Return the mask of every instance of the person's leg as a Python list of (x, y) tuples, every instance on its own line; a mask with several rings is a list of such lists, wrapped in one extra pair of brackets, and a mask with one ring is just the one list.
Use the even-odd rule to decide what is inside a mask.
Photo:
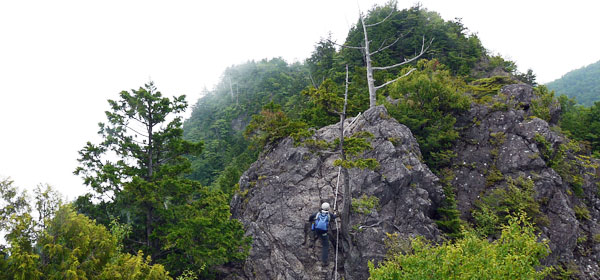
[(327, 266), (328, 264), (328, 256), (329, 242), (329, 238), (327, 232), (321, 234), (322, 246), (322, 261), (324, 266)]

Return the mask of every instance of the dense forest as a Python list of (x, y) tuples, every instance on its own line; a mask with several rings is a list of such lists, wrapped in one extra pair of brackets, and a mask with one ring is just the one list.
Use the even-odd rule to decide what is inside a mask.
[[(190, 178), (219, 188), (226, 192), (230, 191), (241, 174), (258, 155), (257, 150), (247, 149), (252, 146), (243, 136), (243, 131), (253, 115), (258, 114), (263, 106), (270, 102), (277, 103), (288, 117), (301, 121), (308, 127), (318, 128), (337, 122), (340, 118), (335, 114), (327, 111), (319, 102), (319, 92), (333, 93), (339, 96), (343, 95), (344, 67), (348, 63), (350, 80), (347, 115), (355, 115), (368, 108), (368, 97), (361, 93), (367, 90), (365, 71), (360, 52), (352, 49), (337, 49), (336, 43), (327, 38), (322, 38), (304, 64), (289, 64), (279, 58), (250, 62), (228, 68), (223, 74), (223, 78), (213, 91), (207, 92), (193, 107), (192, 116), (184, 122), (184, 138), (191, 141), (202, 141), (206, 144), (204, 153), (192, 159), (193, 171)], [(492, 73), (511, 74), (516, 78), (525, 79), (526, 75), (517, 72), (515, 63), (489, 53), (482, 45), (477, 36), (469, 33), (460, 21), (444, 21), (437, 13), (418, 7), (397, 12), (383, 24), (373, 28), (370, 32), (374, 45), (378, 46), (402, 35), (402, 40), (374, 57), (373, 65), (386, 65), (412, 56), (421, 46), (423, 36), (434, 39), (428, 51), (422, 58), (435, 61), (447, 69), (449, 75), (459, 77), (466, 82), (479, 78), (489, 77)], [(379, 7), (370, 12), (366, 20), (375, 22), (384, 18), (389, 14), (389, 8)], [(361, 30), (355, 27), (350, 30), (345, 45), (360, 45)], [(376, 72), (375, 80), (382, 81), (389, 80), (402, 70)], [(384, 89), (380, 95), (389, 96), (389, 92)], [(412, 30), (406, 34), (400, 33), (406, 30)]]
[[(443, 183), (445, 197), (436, 214), (437, 224), (447, 241), (436, 244), (418, 237), (402, 249), (391, 243), (385, 262), (368, 265), (372, 279), (385, 279), (446, 278), (452, 275), (477, 275), (483, 268), (492, 279), (512, 279), (517, 275), (530, 279), (541, 279), (557, 271), (567, 278), (574, 273), (563, 266), (540, 268), (540, 261), (549, 254), (546, 242), (539, 242), (535, 224), (539, 209), (534, 199), (529, 181), (515, 182), (482, 200), (470, 221), (461, 217), (457, 208), (450, 167), (456, 154), (452, 151), (464, 128), (456, 125), (473, 104), (482, 104), (498, 110), (507, 109), (495, 101), (502, 86), (522, 83), (533, 85), (540, 101), (532, 106), (535, 118), (551, 121), (551, 106), (559, 102), (562, 109), (558, 129), (582, 148), (580, 153), (593, 158), (600, 158), (600, 102), (593, 103), (592, 91), (575, 96), (557, 81), (546, 86), (536, 84), (533, 71), (519, 72), (515, 63), (492, 53), (458, 19), (446, 21), (437, 13), (419, 6), (399, 11), (393, 3), (371, 10), (350, 29), (345, 42), (334, 42), (329, 38), (322, 38), (305, 61), (291, 64), (280, 58), (251, 61), (226, 68), (218, 85), (193, 104), (191, 117), (184, 121), (180, 115), (188, 106), (183, 95), (167, 99), (152, 82), (133, 90), (122, 92), (107, 104), (106, 121), (100, 124), (101, 143), (88, 142), (79, 152), (79, 167), (73, 172), (82, 178), (90, 193), (65, 203), (51, 187), (40, 185), (32, 198), (20, 190), (8, 179), (0, 180), (0, 229), (6, 232), (7, 246), (0, 247), (0, 279), (199, 279), (224, 278), (247, 258), (253, 238), (245, 234), (241, 221), (231, 219), (230, 201), (239, 191), (239, 178), (259, 156), (269, 151), (278, 141), (289, 136), (306, 145), (331, 148), (339, 144), (306, 142), (315, 130), (338, 122), (346, 91), (345, 116), (355, 116), (369, 108), (368, 83), (364, 53), (348, 46), (364, 46), (364, 24), (369, 26), (369, 42), (376, 53), (372, 59), (373, 66), (382, 68), (418, 56), (414, 63), (375, 72), (376, 85), (391, 82), (377, 91), (377, 103), (384, 106), (392, 117), (409, 128), (419, 145), (423, 161)], [(591, 79), (573, 72), (563, 76), (564, 84), (573, 87)], [(590, 107), (585, 107), (564, 96), (558, 97), (549, 88), (564, 93)], [(550, 146), (547, 158), (558, 159), (559, 150)], [(450, 271), (439, 255), (454, 262)], [(348, 149), (363, 142), (349, 138)], [(599, 69), (597, 62), (584, 70)], [(470, 261), (471, 266), (459, 266)]]
[(600, 61), (599, 61), (578, 69), (573, 70), (565, 74), (559, 79), (553, 81), (546, 84), (548, 88), (554, 91), (559, 95), (565, 95), (576, 100), (578, 104), (586, 106), (592, 106), (595, 102), (600, 101)]

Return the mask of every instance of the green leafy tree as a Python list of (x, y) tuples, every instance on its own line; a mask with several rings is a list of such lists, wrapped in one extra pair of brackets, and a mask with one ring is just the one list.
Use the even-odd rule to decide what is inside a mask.
[(289, 136), (297, 136), (306, 134), (306, 125), (304, 122), (292, 120), (280, 109), (282, 107), (272, 102), (263, 107), (263, 110), (258, 114), (253, 116), (251, 122), (246, 128), (244, 135), (251, 140), (254, 145), (255, 149), (261, 150), (265, 145), (270, 144)]
[(8, 279), (23, 280), (32, 280), (41, 279), (42, 273), (40, 270), (40, 256), (34, 252), (35, 248), (35, 241), (37, 234), (35, 230), (35, 222), (29, 213), (24, 213), (20, 215), (12, 214), (10, 220), (11, 227), (9, 232), (5, 237), (9, 246), (8, 252), (10, 256), (6, 262), (8, 269), (6, 272)]
[[(322, 127), (339, 121), (339, 115), (338, 113), (341, 109), (343, 105), (343, 93), (332, 79), (325, 79), (318, 88), (311, 87), (303, 91), (302, 94), (309, 97), (309, 103), (306, 109), (302, 113), (302, 119), (306, 121), (311, 127)], [(331, 108), (336, 108), (336, 110), (331, 111)]]
[[(238, 259), (234, 254), (231, 258), (222, 258), (215, 262), (211, 259), (201, 259), (191, 253), (201, 248), (218, 252), (240, 250), (242, 256), (247, 253), (248, 239), (225, 240), (216, 238), (198, 240), (180, 247), (174, 247), (167, 236), (177, 229), (173, 227), (172, 221), (176, 220), (180, 221), (180, 226), (192, 227), (196, 217), (190, 213), (177, 211), (193, 205), (199, 208), (195, 215), (213, 214), (210, 227), (223, 228), (239, 232), (215, 232), (206, 227), (197, 230), (209, 234), (244, 236), (238, 220), (230, 220), (228, 215), (217, 215), (214, 211), (224, 210), (212, 208), (207, 201), (220, 195), (219, 191), (209, 192), (200, 183), (187, 179), (183, 176), (190, 171), (190, 164), (185, 155), (198, 155), (202, 149), (202, 143), (193, 143), (182, 139), (183, 133), (180, 114), (186, 107), (185, 96), (169, 98), (163, 97), (153, 84), (149, 83), (137, 90), (121, 92), (119, 101), (109, 100), (111, 110), (106, 112), (108, 122), (100, 124), (100, 134), (104, 141), (97, 145), (89, 142), (80, 152), (80, 165), (74, 173), (82, 176), (85, 184), (91, 187), (97, 197), (109, 198), (97, 206), (104, 210), (109, 210), (108, 217), (114, 217), (131, 225), (132, 232), (124, 242), (125, 250), (134, 254), (141, 250), (150, 255), (155, 262), (167, 264), (167, 269), (176, 275), (183, 272), (183, 267), (198, 271), (206, 263), (219, 264)], [(78, 199), (76, 205), (82, 206), (82, 212), (93, 214), (102, 212), (94, 209), (95, 205), (88, 200), (93, 197), (89, 195)], [(193, 257), (180, 258), (181, 262), (175, 265), (168, 260), (179, 254)], [(226, 241), (208, 246), (203, 242), (211, 242), (215, 240)], [(93, 218), (107, 218), (107, 214), (101, 214)], [(102, 221), (107, 226), (109, 221)]]
[(558, 98), (561, 108), (561, 114), (559, 124), (563, 132), (568, 135), (572, 139), (583, 140), (583, 136), (586, 134), (587, 128), (587, 123), (581, 120), (586, 120), (589, 110), (590, 109), (578, 104), (575, 100), (565, 95), (560, 95)]
[[(3, 190), (10, 190), (1, 193), (0, 205), (8, 206), (12, 209), (19, 209), (5, 219), (5, 228), (8, 232), (5, 237), (8, 244), (7, 250), (2, 253), (3, 257), (0, 261), (0, 275), (3, 279), (106, 279), (171, 279), (162, 265), (150, 265), (150, 258), (145, 262), (133, 262), (127, 267), (119, 265), (120, 259), (131, 259), (132, 255), (120, 253), (120, 241), (122, 236), (109, 232), (105, 227), (74, 211), (70, 205), (61, 205), (61, 195), (47, 185), (39, 185), (36, 189), (33, 203), (39, 215), (43, 215), (43, 219), (37, 221), (32, 218), (31, 210), (28, 203), (23, 207), (15, 203), (14, 197), (19, 197), (21, 201), (29, 202), (29, 196), (12, 185), (12, 181), (4, 180), (0, 184)], [(125, 277), (121, 274), (113, 272), (116, 268), (126, 269), (130, 275), (137, 275), (134, 277)], [(145, 265), (151, 273), (147, 273), (143, 270)], [(105, 278), (101, 275), (112, 275), (112, 277)]]
[(38, 215), (38, 223), (44, 230), (46, 227), (46, 223), (49, 218), (54, 216), (55, 213), (63, 203), (62, 202), (62, 198), (60, 193), (47, 184), (40, 184), (34, 189), (35, 201), (35, 207), (37, 211)]
[(420, 60), (417, 65), (417, 70), (401, 82), (393, 83), (388, 90), (390, 96), (394, 101), (384, 103), (391, 115), (401, 123), (409, 127), (419, 143), (425, 162), (442, 180), (445, 196), (444, 200), (437, 213), (437, 223), (452, 239), (461, 236), (460, 226), (461, 226), (460, 214), (457, 209), (454, 191), (451, 182), (454, 177), (449, 168), (450, 161), (455, 156), (452, 149), (459, 135), (454, 126), (458, 115), (470, 108), (471, 99), (464, 93), (466, 86), (462, 79), (451, 75), (450, 71), (436, 60)]
[(140, 250), (137, 255), (123, 254), (119, 255), (114, 261), (106, 265), (100, 275), (95, 279), (103, 280), (120, 279), (143, 280), (168, 280), (172, 279), (169, 274), (162, 265), (156, 264), (151, 264), (151, 258), (148, 256), (144, 259), (143, 254)]
[(544, 85), (534, 88), (534, 93), (538, 98), (534, 99), (531, 103), (533, 114), (538, 117), (550, 123), (551, 117), (550, 112), (552, 107), (558, 105), (558, 103), (554, 97), (554, 91), (549, 91)]
[(600, 158), (600, 102), (595, 102), (593, 106), (589, 107), (585, 107), (581, 105), (576, 104), (574, 99), (562, 95), (558, 99), (560, 103), (562, 111), (559, 124), (563, 132), (565, 132), (570, 138), (578, 140), (584, 145), (589, 147), (590, 151), (595, 157)]
[(538, 85), (536, 81), (536, 75), (534, 74), (532, 69), (528, 69), (526, 73), (516, 73), (515, 78), (520, 81), (530, 85), (534, 87)]
[(25, 192), (19, 192), (18, 188), (14, 186), (14, 182), (9, 178), (0, 179), (0, 231), (5, 231), (11, 229), (11, 218), (13, 215), (20, 216), (25, 213), (29, 213), (31, 209)]
[[(380, 22), (394, 11), (388, 19), (378, 25), (370, 27), (368, 31), (369, 38), (373, 47), (386, 46), (395, 38), (401, 38), (397, 43), (373, 56), (373, 66), (391, 65), (411, 57), (420, 52), (423, 42), (423, 38), (434, 38), (430, 45), (429, 50), (420, 57), (431, 60), (435, 59), (447, 66), (452, 74), (466, 76), (470, 74), (486, 58), (486, 51), (476, 34), (469, 34), (468, 30), (459, 19), (446, 21), (437, 13), (426, 9), (419, 5), (398, 11), (396, 5), (394, 3), (381, 7), (375, 7), (363, 18), (366, 24)], [(349, 32), (345, 44), (351, 46), (358, 46), (364, 39), (362, 26), (360, 20)], [(364, 60), (361, 53), (351, 49), (342, 49), (341, 51), (350, 66), (363, 65)], [(374, 78), (378, 81), (390, 80), (402, 70), (398, 69), (385, 72), (375, 73)]]
[(402, 123), (409, 127), (417, 139), (426, 163), (434, 170), (439, 170), (448, 164), (454, 155), (452, 151), (453, 144), (459, 136), (454, 126), (457, 115), (469, 109), (471, 101), (464, 93), (466, 86), (460, 78), (453, 77), (445, 67), (436, 60), (422, 60), (418, 62), (416, 71), (402, 82), (392, 84), (389, 90), (390, 97), (397, 99), (397, 104), (386, 103), (386, 107), (392, 116)]
[(502, 227), (502, 234), (499, 239), (491, 242), (473, 232), (465, 232), (463, 237), (452, 242), (448, 242), (438, 246), (420, 237), (412, 239), (410, 248), (407, 252), (395, 254), (376, 268), (373, 263), (369, 263), (370, 279), (481, 279), (543, 279), (553, 271), (549, 268), (541, 268), (540, 260), (547, 256), (549, 252), (547, 241), (537, 242), (538, 236), (534, 233), (534, 229), (522, 214), (521, 216), (510, 218), (508, 224)]
[(313, 88), (319, 88), (324, 81), (331, 76), (333, 70), (334, 71), (336, 52), (335, 46), (331, 40), (331, 35), (330, 33), (327, 39), (322, 39), (316, 44), (314, 49), (310, 57), (306, 59), (306, 63), (310, 72), (309, 73)]
[(43, 233), (38, 243), (40, 248), (42, 248), (40, 264), (42, 268), (42, 273), (49, 279), (66, 279), (97, 278), (105, 267), (116, 253), (116, 240), (104, 226), (95, 224), (88, 218), (80, 214), (75, 213), (69, 206), (60, 209), (49, 223), (47, 228)]
[(241, 223), (237, 222), (222, 222), (229, 220), (231, 215), (229, 209), (229, 196), (220, 192), (203, 188), (194, 195), (204, 198), (184, 205), (175, 206), (169, 209), (167, 215), (170, 223), (165, 226), (163, 239), (167, 249), (171, 252), (163, 261), (167, 266), (178, 272), (182, 272), (190, 268), (196, 268), (196, 271), (202, 272), (206, 268), (232, 261), (241, 261), (245, 260), (251, 241), (249, 237), (245, 237)]

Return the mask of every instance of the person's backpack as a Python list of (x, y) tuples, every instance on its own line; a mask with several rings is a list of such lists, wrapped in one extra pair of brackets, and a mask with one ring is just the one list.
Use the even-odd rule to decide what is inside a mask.
[(325, 231), (329, 230), (328, 229), (328, 227), (330, 216), (328, 213), (318, 213), (315, 219), (315, 221), (313, 225), (313, 230), (317, 229)]

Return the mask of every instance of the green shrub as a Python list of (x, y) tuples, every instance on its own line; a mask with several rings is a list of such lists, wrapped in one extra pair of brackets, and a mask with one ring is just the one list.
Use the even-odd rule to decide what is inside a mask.
[(410, 252), (404, 253), (395, 253), (376, 268), (373, 263), (369, 262), (370, 280), (387, 279), (481, 279), (482, 275), (487, 279), (543, 279), (552, 272), (551, 268), (540, 269), (540, 260), (549, 254), (547, 242), (537, 242), (538, 237), (534, 233), (534, 228), (522, 214), (519, 218), (509, 217), (507, 225), (503, 226), (500, 239), (491, 242), (473, 232), (466, 232), (463, 238), (437, 246), (420, 237), (412, 239)]
[(584, 205), (578, 205), (573, 208), (576, 218), (581, 221), (588, 220), (591, 218), (589, 209)]
[(556, 280), (562, 280), (579, 279), (579, 268), (574, 262), (570, 262), (566, 264), (564, 264), (556, 265), (552, 267), (554, 271), (553, 271), (552, 275), (550, 275), (549, 279)]
[(502, 76), (493, 76), (495, 77), (485, 78), (473, 81), (469, 86), (469, 88), (473, 93), (476, 102), (481, 103), (488, 103), (493, 99), (490, 97), (497, 95), (503, 86), (516, 83), (508, 77)]
[(493, 165), (488, 172), (486, 178), (486, 186), (493, 186), (495, 183), (500, 181), (503, 180), (504, 176), (498, 168), (494, 165)]
[(548, 91), (547, 87), (540, 85), (534, 89), (534, 94), (538, 96), (538, 98), (531, 101), (531, 106), (534, 117), (535, 116), (548, 122), (549, 122), (551, 118), (550, 114), (550, 110), (554, 103), (556, 102), (554, 98), (554, 91)]
[(594, 233), (593, 238), (594, 243), (598, 244), (599, 242), (600, 244), (600, 234), (595, 234)]
[(490, 133), (490, 140), (489, 140), (492, 145), (497, 146), (501, 145), (505, 142), (506, 138), (506, 136), (504, 132), (499, 132), (493, 133), (494, 132)]
[(578, 175), (575, 175), (571, 177), (572, 183), (571, 182), (571, 187), (575, 195), (579, 197), (583, 197), (584, 196), (584, 192), (583, 188), (584, 180), (582, 176)]
[(309, 136), (310, 134), (307, 129), (307, 125), (303, 122), (290, 119), (281, 109), (281, 106), (271, 102), (263, 107), (262, 111), (258, 114), (252, 116), (252, 120), (246, 128), (244, 134), (246, 138), (250, 139), (254, 148), (260, 150), (266, 145), (289, 136), (293, 136), (296, 140), (303, 136)]
[(508, 186), (496, 188), (487, 195), (482, 197), (480, 200), (475, 202), (475, 208), (472, 213), (475, 223), (477, 231), (484, 235), (491, 235), (496, 233), (507, 223), (510, 216), (517, 215), (522, 212), (526, 213), (532, 220), (535, 224), (544, 225), (548, 223), (547, 218), (540, 210), (539, 204), (535, 199), (535, 195), (534, 184), (532, 180), (520, 177), (516, 180), (509, 177), (507, 181)]
[(455, 176), (451, 169), (445, 168), (439, 173), (440, 183), (442, 184), (445, 197), (437, 211), (436, 225), (452, 239), (462, 237), (462, 230), (461, 226), (463, 222), (460, 218), (460, 213), (457, 208), (455, 195), (453, 187), (451, 183)]
[(359, 198), (354, 198), (353, 197), (351, 206), (352, 208), (352, 212), (367, 215), (371, 213), (373, 209), (377, 209), (379, 206), (379, 199), (375, 196), (368, 196), (364, 194)]

